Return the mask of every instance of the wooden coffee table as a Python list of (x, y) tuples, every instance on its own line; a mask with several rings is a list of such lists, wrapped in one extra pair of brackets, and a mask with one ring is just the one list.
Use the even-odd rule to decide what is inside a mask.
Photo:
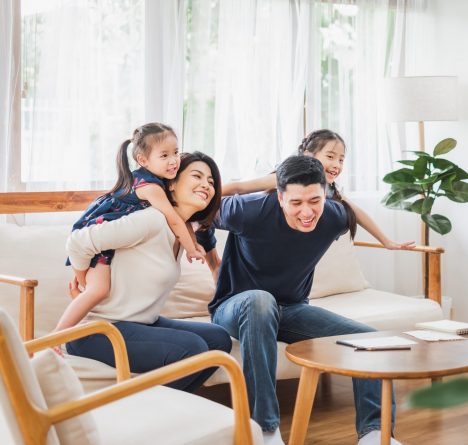
[[(437, 342), (425, 342), (395, 331), (381, 331), (369, 333), (344, 335), (307, 340), (288, 345), (286, 351), (287, 358), (302, 367), (292, 424), (289, 445), (303, 445), (305, 438), (320, 373), (338, 374), (352, 377), (382, 380), (381, 421), (381, 445), (390, 445), (391, 427), (392, 379), (417, 379), (424, 378), (437, 379), (446, 376), (468, 372), (468, 340)], [(355, 351), (353, 348), (336, 344), (336, 339), (377, 337), (396, 335), (416, 341), (409, 350), (375, 351)]]

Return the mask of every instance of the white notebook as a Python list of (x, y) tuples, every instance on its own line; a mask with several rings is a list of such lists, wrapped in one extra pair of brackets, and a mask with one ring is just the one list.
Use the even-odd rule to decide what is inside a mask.
[(421, 322), (415, 324), (416, 328), (422, 329), (426, 329), (438, 331), (461, 335), (459, 334), (468, 334), (468, 323), (455, 321), (451, 320), (437, 320), (439, 321)]

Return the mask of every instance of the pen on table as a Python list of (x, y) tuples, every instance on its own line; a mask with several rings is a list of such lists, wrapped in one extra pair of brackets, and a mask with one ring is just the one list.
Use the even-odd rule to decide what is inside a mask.
[(375, 347), (360, 347), (356, 346), (353, 344), (345, 341), (337, 340), (336, 339), (336, 344), (352, 347), (357, 351), (375, 351), (396, 350), (407, 350), (411, 349), (411, 346), (401, 346)]
[(399, 350), (409, 350), (412, 348), (409, 346), (398, 346), (393, 347), (355, 347), (355, 351), (380, 351)]

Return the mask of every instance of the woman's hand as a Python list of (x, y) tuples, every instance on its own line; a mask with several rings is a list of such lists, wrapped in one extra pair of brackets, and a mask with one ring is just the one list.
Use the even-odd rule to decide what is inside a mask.
[(75, 299), (81, 292), (81, 290), (80, 290), (77, 278), (75, 277), (73, 280), (68, 283), (69, 290), (69, 294), (72, 299)]
[(73, 270), (75, 274), (75, 279), (77, 282), (77, 284), (82, 288), (80, 289), (85, 289), (86, 285), (86, 275), (89, 268), (85, 270), (80, 270), (73, 268)]

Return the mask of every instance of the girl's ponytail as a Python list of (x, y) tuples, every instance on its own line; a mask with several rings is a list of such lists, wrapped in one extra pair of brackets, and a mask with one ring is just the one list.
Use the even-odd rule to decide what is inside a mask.
[(357, 227), (357, 221), (356, 216), (354, 211), (351, 207), (342, 197), (334, 182), (329, 186), (333, 189), (333, 194), (332, 199), (342, 204), (346, 212), (351, 239), (355, 240), (354, 239), (356, 233)]
[(119, 197), (123, 197), (127, 195), (131, 192), (133, 183), (133, 177), (130, 168), (129, 164), (127, 151), (129, 146), (132, 141), (130, 139), (126, 139), (121, 145), (118, 151), (116, 160), (117, 166), (118, 176), (116, 184), (112, 188), (109, 193), (110, 194), (120, 191)]

